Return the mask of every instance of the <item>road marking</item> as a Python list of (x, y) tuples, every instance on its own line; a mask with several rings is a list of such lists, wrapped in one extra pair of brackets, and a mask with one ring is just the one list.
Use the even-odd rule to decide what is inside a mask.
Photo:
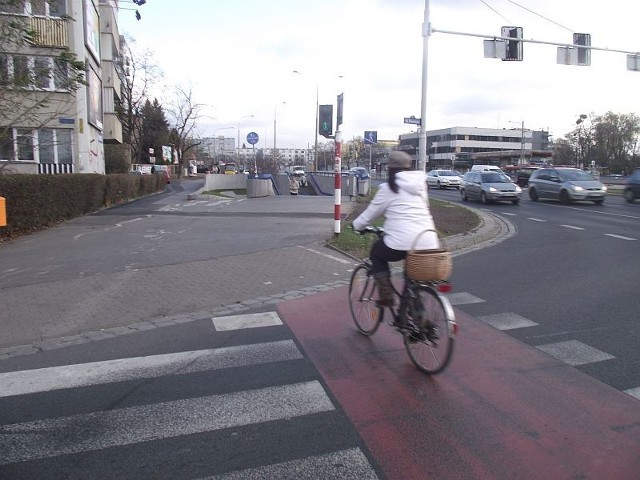
[(184, 374), (203, 371), (300, 359), (302, 355), (292, 340), (279, 341), (248, 345), (130, 358), (4, 373), (0, 373), (0, 398), (5, 397), (109, 383), (116, 381), (126, 381), (153, 378), (175, 374)]
[(282, 420), (335, 410), (333, 405), (319, 381), (310, 381), (295, 384), (139, 406), (8, 425), (3, 425), (0, 440), (0, 464), (7, 464), (127, 445), (261, 423)]
[(355, 448), (322, 455), (271, 465), (233, 472), (224, 475), (202, 478), (197, 480), (233, 480), (276, 479), (294, 478), (298, 480), (314, 480), (320, 478), (347, 478), (367, 480), (374, 480), (379, 478), (370, 465), (366, 457), (359, 448)]
[(640, 387), (637, 387), (635, 388), (624, 390), (624, 393), (628, 393), (627, 394), (636, 398), (639, 400), (640, 400)]
[(265, 312), (263, 313), (238, 315), (212, 318), (213, 324), (216, 331), (227, 331), (251, 328), (258, 328), (262, 327), (282, 325), (282, 322), (279, 316), (276, 312)]
[(606, 236), (623, 240), (631, 241), (635, 241), (638, 239), (629, 237), (613, 234), (603, 234)]
[(499, 330), (509, 330), (528, 327), (536, 326), (539, 324), (514, 313), (500, 313), (497, 314), (482, 316), (477, 317), (477, 318)]
[(452, 306), (463, 305), (468, 304), (483, 303), (486, 301), (482, 299), (465, 292), (460, 292), (458, 293), (451, 293), (446, 295), (450, 302)]
[(97, 230), (78, 234), (73, 237), (74, 240), (77, 240), (83, 237), (83, 236), (98, 233), (103, 233), (111, 230), (117, 228), (122, 228), (126, 224), (130, 223), (137, 222), (146, 218), (150, 217), (150, 215), (145, 215), (147, 216), (135, 218), (114, 224), (114, 225)]
[(529, 220), (537, 222), (547, 222), (547, 220), (531, 217), (529, 217), (528, 220)]
[(517, 216), (518, 214), (513, 213), (501, 212), (500, 213), (501, 215), (510, 216)]
[(570, 225), (562, 225), (561, 223), (560, 227), (563, 227), (575, 230), (585, 230), (584, 228)]
[(322, 252), (309, 248), (301, 246), (298, 247), (301, 248), (312, 253), (334, 260), (340, 263), (347, 264), (352, 264), (355, 263), (351, 260), (347, 260)]
[(615, 357), (607, 353), (594, 348), (577, 340), (571, 340), (567, 341), (536, 346), (540, 350), (572, 366), (582, 365), (607, 360), (614, 359)]

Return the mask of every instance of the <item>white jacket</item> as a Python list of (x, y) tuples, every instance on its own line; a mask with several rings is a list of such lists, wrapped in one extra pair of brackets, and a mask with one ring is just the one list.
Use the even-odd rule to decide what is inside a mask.
[[(387, 183), (381, 184), (378, 191), (365, 211), (354, 220), (352, 225), (355, 230), (360, 230), (367, 226), (371, 225), (374, 220), (381, 216), (385, 218), (383, 225), (385, 232), (384, 241), (387, 246), (396, 250), (407, 251), (411, 249), (418, 235), (425, 230), (435, 230), (435, 226), (428, 207), (426, 175), (423, 171), (401, 171), (396, 176), (396, 182), (399, 187), (398, 193), (394, 193)], [(415, 249), (432, 249), (440, 246), (436, 232), (429, 232), (420, 236)]]

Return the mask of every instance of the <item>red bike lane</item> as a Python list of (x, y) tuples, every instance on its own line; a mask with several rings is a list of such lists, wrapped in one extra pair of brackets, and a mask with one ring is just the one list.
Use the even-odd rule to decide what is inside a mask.
[(277, 304), (278, 312), (297, 338), (304, 352), (316, 366), (329, 389), (351, 420), (374, 458), (388, 479), (594, 479), (640, 480), (640, 402), (537, 350), (457, 310), (456, 315), (460, 328), (451, 363), (442, 374), (430, 377), (418, 371), (407, 356), (400, 335), (386, 323), (370, 339), (358, 333), (350, 316), (346, 286), (314, 295)]

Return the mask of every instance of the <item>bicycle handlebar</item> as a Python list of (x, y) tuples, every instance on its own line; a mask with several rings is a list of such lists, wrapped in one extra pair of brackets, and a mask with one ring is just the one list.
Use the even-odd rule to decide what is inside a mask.
[(364, 229), (360, 230), (356, 230), (354, 229), (358, 234), (363, 235), (367, 233), (373, 233), (377, 235), (378, 237), (382, 237), (384, 234), (384, 230), (382, 227), (366, 226)]

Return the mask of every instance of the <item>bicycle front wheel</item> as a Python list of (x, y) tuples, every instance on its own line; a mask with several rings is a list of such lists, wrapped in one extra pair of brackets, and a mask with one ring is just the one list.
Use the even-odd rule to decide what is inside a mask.
[(411, 330), (404, 335), (404, 344), (410, 359), (419, 370), (429, 374), (436, 374), (442, 371), (448, 364), (452, 356), (454, 344), (454, 329), (455, 321), (452, 308), (446, 299), (442, 298), (435, 290), (426, 286), (417, 286), (412, 289), (413, 295), (408, 299), (407, 318)]
[(383, 319), (383, 307), (378, 306), (376, 302), (377, 292), (376, 284), (367, 265), (361, 264), (356, 267), (352, 274), (349, 287), (349, 300), (352, 317), (359, 331), (364, 335), (369, 336), (375, 333)]

